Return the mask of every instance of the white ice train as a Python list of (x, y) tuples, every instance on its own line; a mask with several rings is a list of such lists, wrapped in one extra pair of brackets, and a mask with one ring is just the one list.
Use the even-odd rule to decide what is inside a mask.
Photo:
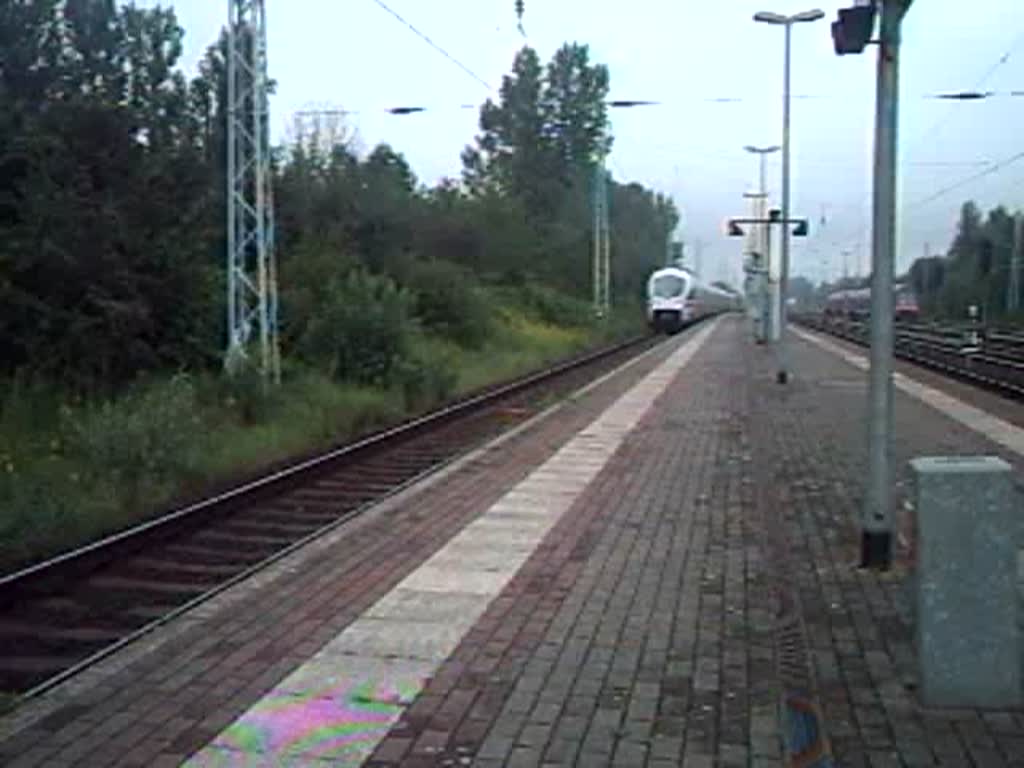
[(706, 316), (742, 308), (741, 298), (736, 294), (716, 287), (703, 284), (695, 274), (683, 268), (668, 267), (654, 271), (648, 280), (647, 297), (647, 316), (649, 325), (657, 332), (675, 333), (687, 325)]

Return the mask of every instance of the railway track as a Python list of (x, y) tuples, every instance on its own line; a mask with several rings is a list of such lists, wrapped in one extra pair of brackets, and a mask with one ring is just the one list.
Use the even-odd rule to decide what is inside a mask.
[[(998, 330), (987, 331), (966, 327), (918, 324), (899, 324), (895, 326), (894, 353), (896, 357), (936, 370), (953, 377), (959, 378), (1011, 397), (1024, 397), (1024, 335)], [(819, 316), (805, 315), (793, 319), (802, 325), (865, 346), (869, 346), (869, 328), (867, 323), (846, 321), (828, 322)]]
[(509, 384), (493, 387), (429, 414), (339, 448), (106, 539), (0, 578), (0, 691), (26, 700), (56, 685), (320, 535), (354, 518), (365, 508), (539, 411), (552, 398), (566, 395), (660, 342), (656, 337), (644, 336), (575, 358)]

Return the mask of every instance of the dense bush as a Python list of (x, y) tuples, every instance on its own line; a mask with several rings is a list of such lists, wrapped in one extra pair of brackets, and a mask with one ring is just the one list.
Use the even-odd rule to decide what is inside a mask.
[(493, 327), (492, 310), (475, 279), (463, 270), (451, 263), (441, 261), (419, 262), (411, 271), (409, 287), (414, 296), (416, 316), (425, 329), (449, 338), (464, 346), (478, 349), (490, 335)]
[(594, 319), (592, 305), (586, 301), (570, 296), (541, 284), (526, 283), (510, 291), (502, 292), (505, 298), (511, 302), (519, 305), (537, 319), (547, 324), (577, 327), (584, 327), (592, 324)]
[(388, 278), (372, 275), (358, 268), (344, 277), (337, 277), (326, 284), (325, 300), (318, 313), (309, 318), (298, 345), (304, 356), (319, 365), (334, 379), (362, 384), (389, 385), (396, 366), (408, 348), (408, 335), (412, 318), (412, 302), (410, 294)]
[[(74, 543), (124, 525), (215, 478), (221, 480), (398, 418), (461, 391), (527, 370), (595, 339), (586, 304), (592, 158), (609, 142), (606, 122), (607, 70), (590, 62), (585, 45), (564, 46), (545, 70), (529, 48), (521, 52), (497, 100), (482, 107), (480, 139), (464, 158), (465, 177), (424, 188), (400, 153), (383, 144), (363, 154), (342, 125), (323, 125), (274, 150), (275, 231), (279, 268), (283, 385), (268, 392), (257, 369), (243, 364), (231, 380), (223, 376), (225, 293), (226, 40), (213, 44), (190, 79), (178, 69), (184, 37), (172, 10), (109, 2), (22, 1), (0, 5), (0, 249), (0, 419), (0, 561), (17, 560), (23, 551)], [(670, 202), (638, 186), (609, 184), (619, 292), (659, 254), (676, 217)], [(532, 281), (558, 287), (581, 300), (529, 285)]]
[(113, 482), (129, 500), (144, 501), (144, 495), (156, 488), (164, 488), (196, 474), (200, 468), (201, 443), (196, 437), (204, 434), (197, 407), (196, 389), (191, 379), (183, 374), (142, 387), (116, 402), (106, 402), (99, 406), (64, 410), (61, 428), (68, 454), (87, 457), (93, 466), (94, 480), (106, 478)]
[(396, 384), (400, 387), (405, 404), (411, 410), (416, 411), (434, 406), (451, 397), (455, 391), (458, 382), (460, 366), (456, 355), (446, 345), (434, 342), (423, 336), (417, 334), (410, 345), (409, 351), (398, 363), (395, 373)]
[[(184, 375), (137, 385), (113, 402), (60, 404), (55, 392), (39, 387), (8, 386), (3, 397), (3, 432), (0, 443), (0, 565), (44, 549), (51, 540), (74, 542), (117, 528), (149, 511), (176, 491), (200, 477), (209, 433), (203, 429), (194, 381)], [(39, 412), (43, 408), (52, 408), (52, 413), (31, 425), (24, 423), (25, 415)]]

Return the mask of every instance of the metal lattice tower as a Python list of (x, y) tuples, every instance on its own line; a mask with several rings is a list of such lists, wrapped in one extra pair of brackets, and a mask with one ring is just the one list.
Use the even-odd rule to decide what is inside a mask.
[(1024, 214), (1018, 214), (1014, 223), (1014, 237), (1010, 259), (1006, 304), (1008, 313), (1015, 313), (1020, 310), (1021, 287), (1021, 252), (1024, 247)]
[(264, 381), (280, 379), (280, 364), (277, 327), (277, 293), (272, 182), (270, 155), (266, 12), (264, 0), (229, 0), (228, 51), (227, 246), (228, 296), (226, 368), (233, 372), (246, 365), (258, 340), (258, 362)]
[(593, 252), (593, 297), (595, 314), (599, 317), (607, 317), (610, 311), (611, 299), (610, 229), (608, 211), (607, 173), (603, 159), (595, 166), (594, 197)]

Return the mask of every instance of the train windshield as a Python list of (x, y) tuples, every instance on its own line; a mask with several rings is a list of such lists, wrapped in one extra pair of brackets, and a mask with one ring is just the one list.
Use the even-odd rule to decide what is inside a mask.
[(652, 287), (652, 296), (659, 298), (670, 298), (678, 296), (682, 294), (685, 288), (685, 280), (679, 276), (673, 275), (663, 275), (654, 279)]

